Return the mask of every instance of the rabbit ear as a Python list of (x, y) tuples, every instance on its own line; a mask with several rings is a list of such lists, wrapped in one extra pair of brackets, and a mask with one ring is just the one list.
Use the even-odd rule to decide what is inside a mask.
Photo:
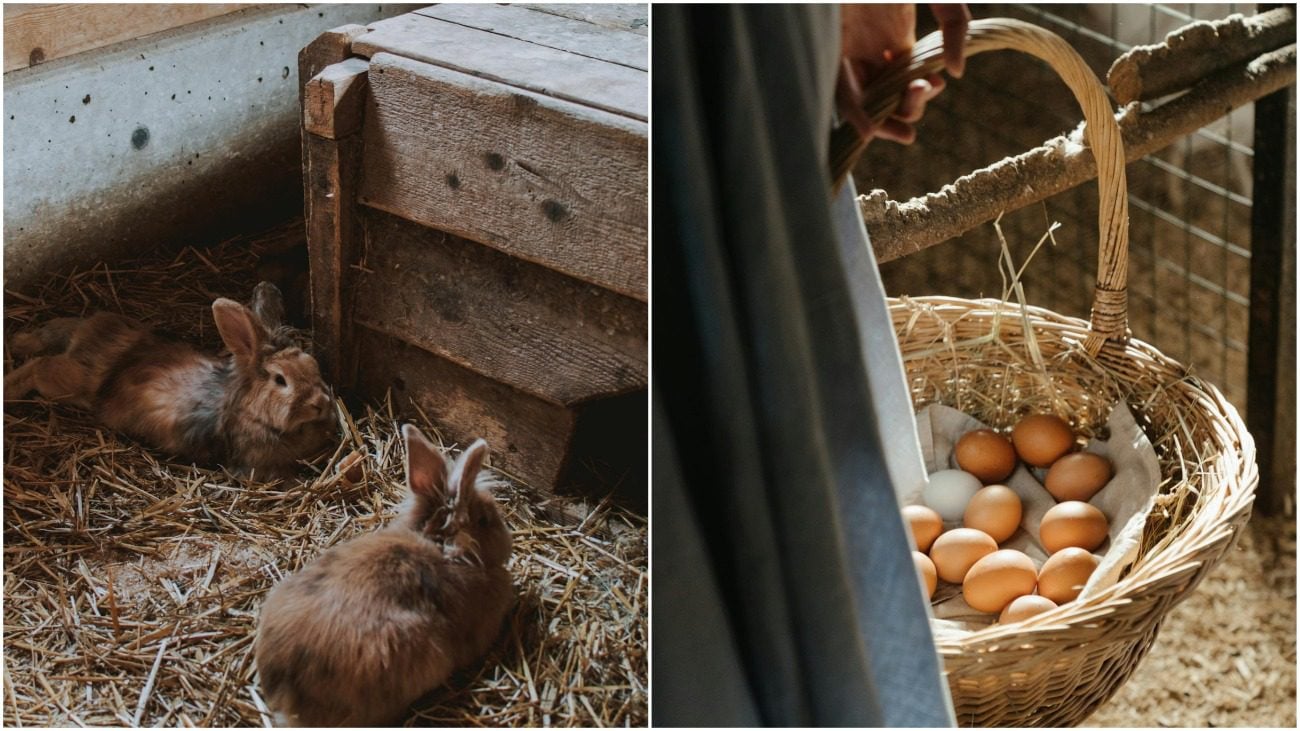
[(256, 362), (259, 355), (264, 335), (261, 325), (256, 321), (252, 312), (242, 304), (226, 298), (219, 298), (212, 305), (215, 322), (224, 343), (235, 356), (237, 361), (244, 364)]
[(482, 439), (477, 439), (465, 450), (455, 464), (450, 480), (450, 487), (455, 493), (458, 512), (468, 505), (468, 499), (475, 489), (475, 482), (482, 468), (488, 452), (487, 443)]
[(267, 330), (274, 330), (283, 324), (284, 314), (283, 296), (280, 290), (272, 283), (268, 281), (262, 281), (255, 288), (251, 304), (252, 310)]
[(440, 502), (444, 500), (447, 494), (447, 472), (445, 459), (441, 453), (417, 428), (410, 424), (406, 424), (401, 428), (407, 447), (406, 474), (406, 483), (413, 494)]

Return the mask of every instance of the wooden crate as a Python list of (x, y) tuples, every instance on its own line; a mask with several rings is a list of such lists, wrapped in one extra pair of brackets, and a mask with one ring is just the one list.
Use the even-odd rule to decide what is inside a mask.
[(517, 6), (437, 5), (363, 27), (347, 25), (323, 35), (300, 53), (306, 203), (314, 330), (327, 375), (334, 383), (374, 399), (392, 390), (395, 407), (413, 401), (455, 442), (484, 436), (493, 449), (497, 466), (543, 490), (571, 481), (574, 461), (618, 461), (606, 453), (573, 454), (575, 444), (636, 444), (631, 451), (643, 487), (647, 372), (647, 7), (621, 5)]

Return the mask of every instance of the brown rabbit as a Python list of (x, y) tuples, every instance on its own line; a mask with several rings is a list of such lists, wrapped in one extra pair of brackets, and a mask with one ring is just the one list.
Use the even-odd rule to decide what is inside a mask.
[(217, 328), (231, 355), (221, 358), (200, 353), (189, 345), (164, 338), (135, 320), (105, 311), (86, 318), (56, 318), (37, 330), (14, 335), (10, 350), (19, 357), (54, 351), (58, 354), (35, 357), (5, 376), (5, 400), (21, 399), (34, 389), (47, 399), (91, 409), (102, 423), (180, 458), (210, 464), (222, 464), (235, 471), (270, 477), (291, 475), (298, 460), (316, 456), (338, 441), (338, 426), (330, 390), (322, 382), (316, 360), (293, 343), (293, 331), (280, 325), (283, 309), (279, 290), (265, 281), (256, 287), (251, 308), (222, 297), (211, 305)]
[(411, 494), (398, 517), (388, 526), (330, 549), (304, 569), (275, 586), (262, 605), (254, 648), (263, 693), (279, 724), (302, 726), (376, 726), (400, 722), (414, 700), (445, 682), (455, 670), (481, 658), (497, 636), (514, 594), (507, 566), (512, 539), (492, 497), (489, 482), (480, 471), (487, 452), (486, 442), (477, 439), (451, 466), (415, 427), (403, 426), (407, 450), (407, 484)]

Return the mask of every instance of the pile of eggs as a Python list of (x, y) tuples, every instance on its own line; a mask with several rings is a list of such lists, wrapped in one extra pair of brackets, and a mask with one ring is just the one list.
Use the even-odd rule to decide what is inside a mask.
[[(1015, 425), (1010, 439), (987, 428), (966, 433), (955, 445), (954, 456), (960, 469), (941, 470), (931, 474), (923, 496), (925, 505), (908, 505), (902, 511), (918, 549), (912, 556), (931, 598), (940, 580), (961, 585), (964, 599), (974, 611), (999, 614), (1000, 622), (1020, 621), (1075, 599), (1100, 561), (1091, 553), (1106, 540), (1109, 525), (1101, 511), (1087, 502), (1110, 481), (1114, 468), (1104, 456), (1075, 450), (1076, 438), (1066, 421), (1051, 415), (1030, 415)], [(1018, 531), (1024, 509), (1017, 493), (1001, 483), (1015, 471), (1018, 461), (1047, 470), (1043, 486), (1059, 503), (1045, 513), (1039, 527), (1039, 540), (1049, 557), (1040, 568), (1022, 551), (998, 548)], [(960, 522), (962, 527), (944, 528)]]

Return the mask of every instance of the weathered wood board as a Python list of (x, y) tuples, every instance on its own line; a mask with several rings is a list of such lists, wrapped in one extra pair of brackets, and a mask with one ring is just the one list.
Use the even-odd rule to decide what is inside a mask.
[[(324, 34), (300, 53), (299, 66), (304, 73), (319, 68), (319, 72), (301, 82), (305, 216), (311, 274), (312, 322), (323, 374), (331, 383), (341, 384), (351, 380), (341, 369), (341, 353), (345, 352), (351, 305), (350, 292), (345, 287), (348, 266), (353, 263), (361, 240), (358, 209), (355, 200), (362, 155), (360, 129), (365, 106), (368, 66), (362, 59), (346, 58), (351, 39), (365, 30), (360, 26), (349, 26)], [(322, 65), (333, 59), (339, 59), (336, 63)]]
[(371, 59), (369, 78), (371, 93), (364, 133), (366, 150), (361, 196), (362, 203), (431, 227), (442, 229), (644, 301), (646, 297), (648, 216), (647, 130), (645, 123), (382, 52)]
[(649, 68), (649, 44), (646, 36), (628, 31), (611, 34), (606, 28), (583, 21), (509, 5), (482, 5), (442, 4), (414, 11), (416, 14), (490, 32), (519, 40), (627, 66), (645, 71)]
[(640, 69), (585, 56), (412, 13), (370, 24), (371, 32), (357, 39), (353, 45), (354, 52), (373, 59), (376, 54), (385, 52), (439, 66), (644, 121), (648, 119), (648, 97), (645, 72)]
[(298, 71), (299, 93), (302, 94), (306, 84), (328, 66), (345, 61), (352, 56), (352, 41), (370, 31), (365, 25), (349, 24), (329, 30), (323, 33), (298, 52)]
[(648, 36), (649, 28), (649, 6), (645, 4), (601, 3), (547, 3), (541, 4), (525, 3), (517, 7), (577, 20), (608, 28), (628, 31)]
[(306, 133), (334, 140), (341, 139), (360, 131), (367, 88), (367, 74), (370, 66), (364, 59), (351, 58), (328, 66), (308, 82), (303, 92), (303, 126)]
[(311, 274), (312, 324), (323, 376), (332, 384), (346, 383), (348, 379), (340, 369), (340, 354), (346, 349), (347, 307), (344, 284), (353, 249), (360, 239), (356, 206), (340, 204), (355, 190), (355, 174), (360, 158), (360, 137), (356, 135), (341, 141), (306, 134), (303, 139), (307, 155), (304, 159), (306, 223)]
[(325, 374), (343, 389), (374, 400), (391, 393), (394, 407), (422, 411), (450, 441), (464, 442), (482, 436), (492, 447), (495, 465), (536, 488), (619, 489), (644, 493), (647, 356), (648, 201), (647, 46), (645, 30), (621, 28), (515, 6), (433, 6), (367, 27), (342, 27), (320, 38), (300, 54), (313, 322)]
[(535, 487), (551, 490), (567, 466), (569, 444), (576, 422), (576, 412), (535, 398), (459, 366), (419, 348), (359, 325), (355, 330), (356, 354), (382, 354), (382, 357), (363, 357), (364, 377), (357, 382), (359, 395), (373, 401), (381, 401), (391, 389), (394, 408), (411, 416), (408, 401), (412, 399), (437, 426), (445, 438), (464, 445), (479, 437), (487, 440), (494, 465)]
[(257, 6), (251, 4), (23, 4), (6, 3), (4, 7), (4, 73), (128, 40), (134, 39)]
[(366, 267), (356, 275), (354, 322), (419, 346), (439, 356), (555, 404), (566, 405), (645, 388), (647, 380), (646, 330), (647, 318), (645, 304), (441, 231), (426, 228), (377, 211), (365, 216)]

